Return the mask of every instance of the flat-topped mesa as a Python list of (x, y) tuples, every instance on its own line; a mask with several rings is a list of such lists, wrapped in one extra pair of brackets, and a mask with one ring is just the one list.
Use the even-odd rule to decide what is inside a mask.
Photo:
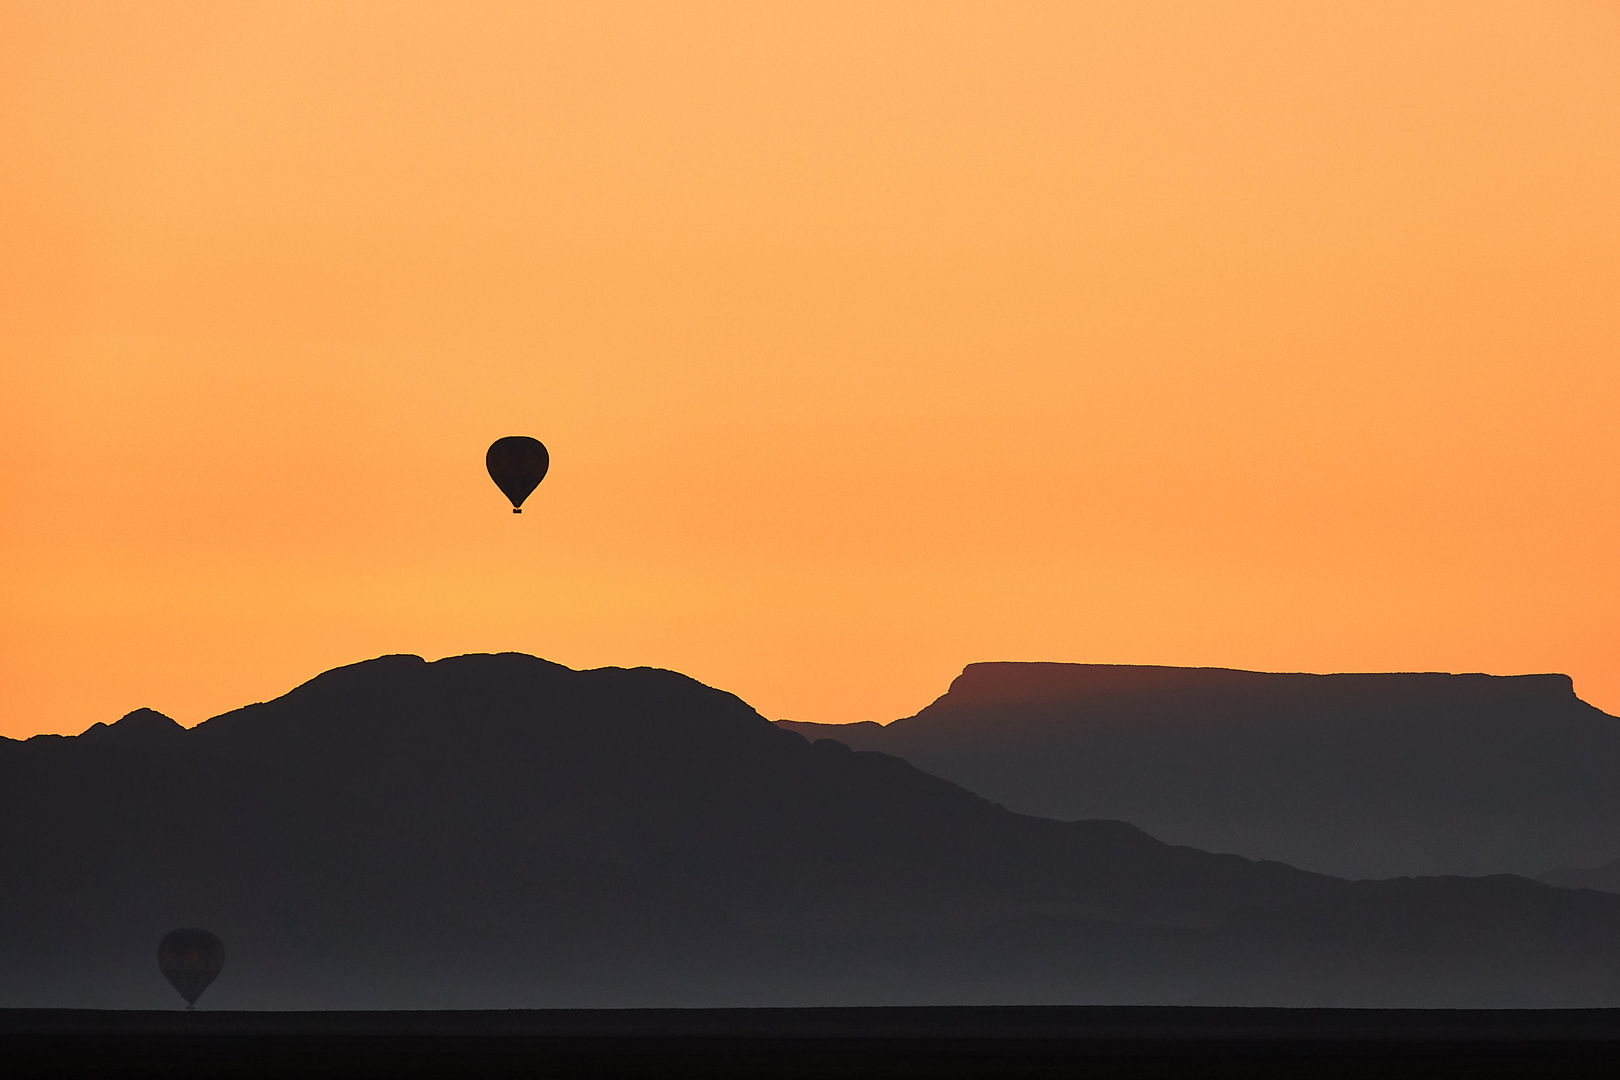
[(1048, 663), (981, 663), (968, 666), (944, 695), (914, 715), (883, 726), (786, 725), (811, 738), (830, 737), (860, 750), (884, 751), (1020, 812), (1063, 819), (1112, 818), (1129, 821), (1161, 839), (1353, 877), (1437, 874), (1538, 873), (1552, 866), (1597, 865), (1620, 854), (1620, 722), (1577, 698), (1569, 676), (1558, 674), (1504, 676), (1426, 672), (1320, 674), (1255, 672), (1230, 669)]
[(1565, 674), (1498, 675), (1425, 672), (1312, 674), (1255, 672), (1240, 669), (1026, 662), (989, 662), (969, 664), (941, 697), (919, 714), (989, 706), (1085, 706), (1160, 703), (1181, 708), (1197, 704), (1227, 708), (1248, 705), (1296, 706), (1329, 705), (1337, 711), (1348, 705), (1399, 705), (1447, 712), (1507, 709), (1592, 710), (1575, 695), (1573, 681)]

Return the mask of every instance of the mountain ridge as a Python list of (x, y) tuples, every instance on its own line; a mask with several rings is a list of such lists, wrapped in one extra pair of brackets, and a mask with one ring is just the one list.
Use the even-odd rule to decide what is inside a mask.
[(105, 733), (13, 742), (0, 757), (0, 863), (11, 869), (0, 899), (0, 1005), (159, 1005), (166, 999), (148, 955), (158, 936), (177, 925), (204, 925), (224, 938), (231, 961), (209, 998), (217, 1008), (464, 1007), (890, 1003), (1193, 1002), (1232, 1004), (1620, 1004), (1620, 897), (1563, 891), (1518, 878), (1350, 883), (1283, 865), (1165, 844), (1122, 821), (1063, 822), (1020, 815), (895, 757), (808, 739), (772, 724), (736, 696), (660, 668), (574, 670), (522, 654), (480, 654), (431, 662), (397, 655), (329, 671), (279, 697), (180, 730), (145, 716), (115, 748)]

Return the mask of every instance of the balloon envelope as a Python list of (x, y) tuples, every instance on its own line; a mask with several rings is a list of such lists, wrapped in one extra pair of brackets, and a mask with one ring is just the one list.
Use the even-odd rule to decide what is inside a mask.
[(549, 468), (549, 453), (541, 441), (525, 436), (509, 436), (496, 440), (486, 452), (486, 466), (492, 479), (511, 502), (515, 513), (521, 513), (522, 503), (544, 478)]
[(224, 949), (221, 940), (211, 932), (197, 928), (175, 929), (164, 936), (159, 946), (158, 959), (160, 970), (190, 1007), (221, 972), (224, 961)]

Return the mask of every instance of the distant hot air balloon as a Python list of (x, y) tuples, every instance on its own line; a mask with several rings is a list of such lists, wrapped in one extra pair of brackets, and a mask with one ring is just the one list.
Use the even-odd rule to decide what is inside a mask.
[(521, 513), (522, 503), (544, 478), (549, 468), (549, 453), (541, 441), (525, 436), (508, 436), (496, 440), (486, 452), (486, 466), (491, 477), (499, 488), (510, 500), (515, 514)]
[(193, 1008), (196, 1001), (222, 970), (225, 957), (223, 944), (217, 936), (206, 930), (195, 928), (175, 929), (165, 935), (159, 945), (158, 960), (161, 972), (187, 1003), (188, 1010)]

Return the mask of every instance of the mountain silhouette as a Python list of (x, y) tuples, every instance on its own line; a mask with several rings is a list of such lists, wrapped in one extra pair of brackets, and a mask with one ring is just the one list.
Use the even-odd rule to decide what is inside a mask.
[(1562, 888), (1593, 889), (1620, 894), (1620, 858), (1595, 867), (1558, 867), (1536, 876), (1539, 881)]
[(835, 737), (857, 748), (891, 753), (1019, 812), (1061, 819), (1111, 818), (1128, 821), (1160, 839), (1354, 878), (1445, 874), (1540, 873), (1552, 867), (1596, 865), (1620, 853), (1620, 721), (1579, 700), (1567, 675), (1275, 674), (1222, 669), (1039, 663), (970, 664), (941, 697), (916, 715), (890, 723), (837, 726), (780, 722), (810, 737)]
[(328, 672), (278, 699), (221, 715), (187, 731), (147, 709), (79, 736), (0, 741), (0, 1005), (172, 1006), (152, 959), (157, 941), (174, 926), (204, 926), (223, 938), (232, 960), (204, 1002), (213, 1008), (1121, 1002), (1412, 1005), (1620, 1005), (1620, 897), (1506, 877), (1347, 882), (1281, 865), (1167, 845), (1120, 821), (1063, 822), (1017, 814), (896, 758), (781, 730), (735, 697), (672, 672), (644, 668), (577, 671), (518, 653), (438, 660), (394, 655)]

